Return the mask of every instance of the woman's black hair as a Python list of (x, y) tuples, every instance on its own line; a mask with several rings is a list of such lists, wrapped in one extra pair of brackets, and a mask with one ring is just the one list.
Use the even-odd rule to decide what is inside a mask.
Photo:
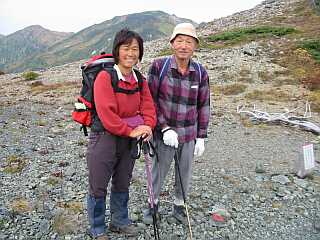
[(143, 40), (141, 36), (137, 33), (128, 29), (129, 28), (125, 28), (121, 30), (115, 35), (115, 36), (113, 44), (112, 54), (114, 58), (116, 64), (120, 63), (119, 62), (119, 49), (121, 45), (126, 44), (130, 44), (134, 38), (135, 39), (136, 39), (138, 43), (139, 47), (139, 59), (141, 62), (143, 55)]

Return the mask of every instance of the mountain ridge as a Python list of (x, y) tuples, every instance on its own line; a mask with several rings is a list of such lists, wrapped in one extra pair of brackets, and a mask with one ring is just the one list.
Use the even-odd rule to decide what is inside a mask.
[[(36, 53), (17, 61), (17, 58), (10, 59), (10, 54), (4, 52), (4, 55), (9, 55), (9, 61), (2, 60), (0, 67), (0, 69), (5, 67), (4, 72), (13, 72), (22, 71), (27, 69), (36, 70), (59, 65), (89, 57), (92, 52), (111, 51), (112, 40), (116, 32), (125, 27), (129, 27), (130, 29), (138, 32), (146, 41), (168, 36), (171, 32), (175, 25), (181, 22), (190, 22), (196, 25), (198, 25), (191, 20), (184, 18), (180, 18), (174, 15), (171, 15), (162, 11), (146, 11), (144, 12), (136, 13), (120, 16), (116, 16), (111, 19), (102, 22), (85, 28), (75, 33), (71, 34), (49, 46), (44, 46), (40, 45), (37, 50), (31, 49)], [(13, 35), (8, 36), (3, 39), (7, 39)], [(12, 47), (11, 51), (16, 48)], [(10, 63), (9, 67), (6, 63)]]
[(72, 33), (68, 33), (53, 31), (51, 31), (39, 25), (32, 25), (25, 28), (15, 32), (9, 35), (0, 38), (0, 69), (5, 67), (8, 64), (12, 64), (17, 61), (21, 60), (22, 61), (27, 57), (33, 57), (37, 54), (48, 49), (52, 45), (68, 37)]

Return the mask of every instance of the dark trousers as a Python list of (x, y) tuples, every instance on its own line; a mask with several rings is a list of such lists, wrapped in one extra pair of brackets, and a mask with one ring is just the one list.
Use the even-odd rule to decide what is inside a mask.
[(110, 198), (110, 203), (111, 223), (116, 226), (123, 226), (132, 223), (128, 216), (129, 187), (135, 160), (131, 158), (131, 146), (132, 140), (129, 138), (115, 136), (107, 132), (91, 132), (89, 138), (89, 143), (87, 151), (87, 162), (89, 173), (89, 195), (87, 198), (87, 210), (90, 227), (90, 232), (93, 237), (97, 237), (105, 233), (106, 228), (105, 217), (107, 187), (111, 177), (112, 178), (112, 182)]
[(91, 196), (97, 197), (105, 197), (107, 193), (107, 187), (111, 177), (112, 177), (112, 181), (111, 192), (128, 192), (129, 187), (135, 160), (131, 158), (131, 153), (130, 153), (132, 138), (118, 137), (106, 131), (104, 132), (91, 132), (89, 138), (89, 143), (87, 151), (87, 162), (89, 173), (89, 192)]

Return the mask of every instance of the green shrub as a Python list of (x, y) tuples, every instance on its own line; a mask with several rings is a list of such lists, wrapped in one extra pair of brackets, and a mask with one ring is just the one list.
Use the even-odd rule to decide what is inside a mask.
[(0, 75), (4, 75), (6, 73), (0, 70)]
[(199, 38), (199, 48), (210, 49), (219, 49), (220, 47), (213, 44), (209, 44), (206, 40), (205, 42), (205, 39), (201, 38)]
[(318, 39), (316, 40), (312, 40), (306, 41), (300, 44), (300, 47), (308, 51), (316, 61), (316, 62), (320, 63), (320, 40)]
[(249, 41), (253, 40), (257, 38), (262, 38), (276, 36), (282, 36), (296, 32), (298, 31), (291, 27), (283, 27), (261, 26), (255, 26), (257, 27), (252, 27), (239, 29), (235, 29), (231, 31), (224, 32), (219, 34), (210, 35), (207, 39), (209, 40), (207, 41), (215, 42), (222, 41), (230, 43), (235, 43), (243, 41)]
[(37, 79), (39, 76), (39, 74), (31, 71), (30, 72), (26, 72), (22, 74), (22, 77), (26, 80), (28, 81)]

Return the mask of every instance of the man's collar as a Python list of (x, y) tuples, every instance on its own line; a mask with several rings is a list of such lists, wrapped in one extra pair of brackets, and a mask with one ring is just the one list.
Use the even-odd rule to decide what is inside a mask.
[[(126, 81), (126, 80), (120, 70), (117, 64), (116, 64), (112, 67), (115, 69), (117, 73), (117, 75), (119, 80)], [(136, 81), (138, 82), (138, 79), (136, 75), (134, 70), (132, 68), (132, 73)]]
[[(178, 69), (178, 68), (175, 56), (173, 54), (171, 57), (171, 63), (170, 61), (171, 67), (172, 68), (179, 70)], [(192, 63), (193, 63), (193, 61), (190, 57), (189, 64), (188, 68), (189, 70), (190, 71), (196, 71)]]

